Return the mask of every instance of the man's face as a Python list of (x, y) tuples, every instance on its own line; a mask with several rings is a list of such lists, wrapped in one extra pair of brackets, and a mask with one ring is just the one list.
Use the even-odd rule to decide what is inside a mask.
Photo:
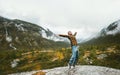
[(72, 35), (72, 32), (70, 31), (68, 31), (68, 35)]

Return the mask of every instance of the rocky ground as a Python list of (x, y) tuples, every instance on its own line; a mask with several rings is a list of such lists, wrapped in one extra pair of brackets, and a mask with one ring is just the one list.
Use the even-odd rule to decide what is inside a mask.
[(25, 72), (20, 73), (10, 74), (11, 75), (120, 75), (120, 70), (118, 69), (109, 68), (105, 67), (98, 66), (94, 66), (82, 65), (84, 66), (78, 65), (80, 66), (76, 66), (76, 68), (68, 69), (68, 67), (61, 67), (50, 69), (37, 71)]

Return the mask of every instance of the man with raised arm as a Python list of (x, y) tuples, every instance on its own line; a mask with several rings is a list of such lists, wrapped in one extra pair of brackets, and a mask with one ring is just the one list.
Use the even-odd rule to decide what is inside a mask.
[(65, 37), (69, 39), (71, 43), (72, 53), (72, 55), (70, 59), (68, 65), (70, 70), (71, 66), (73, 66), (74, 68), (78, 60), (78, 52), (77, 41), (75, 35), (76, 37), (77, 32), (76, 31), (73, 35), (71, 31), (68, 31), (68, 35), (59, 34), (59, 36)]

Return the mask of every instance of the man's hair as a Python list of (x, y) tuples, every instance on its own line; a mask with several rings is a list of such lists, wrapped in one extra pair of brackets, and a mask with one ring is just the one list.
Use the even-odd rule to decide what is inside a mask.
[(70, 31), (67, 32), (69, 33), (67, 34), (72, 35), (72, 32)]

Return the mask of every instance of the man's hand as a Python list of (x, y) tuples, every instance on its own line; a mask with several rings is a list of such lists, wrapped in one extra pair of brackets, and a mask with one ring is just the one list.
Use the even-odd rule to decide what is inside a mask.
[(56, 36), (60, 36), (60, 34), (55, 34)]

